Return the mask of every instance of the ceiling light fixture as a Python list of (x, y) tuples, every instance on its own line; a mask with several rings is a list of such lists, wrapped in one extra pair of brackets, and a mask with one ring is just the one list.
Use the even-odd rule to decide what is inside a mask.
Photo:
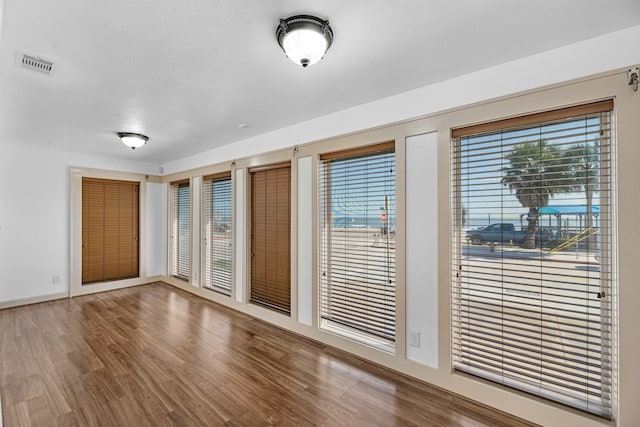
[(137, 148), (141, 147), (146, 144), (149, 138), (142, 134), (126, 132), (118, 132), (117, 134), (123, 143), (128, 147), (134, 150)]
[(279, 44), (289, 58), (295, 63), (306, 67), (315, 63), (322, 59), (326, 52), (332, 44), (333, 38), (333, 31), (330, 26), (328, 21), (309, 15), (297, 15), (285, 19), (281, 19), (279, 24), (276, 29), (276, 36)]

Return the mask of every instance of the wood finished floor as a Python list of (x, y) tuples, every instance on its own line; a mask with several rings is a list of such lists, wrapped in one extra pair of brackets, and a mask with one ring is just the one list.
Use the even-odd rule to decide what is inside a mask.
[(305, 339), (161, 283), (4, 310), (0, 310), (0, 388), (5, 427), (26, 426), (187, 426), (208, 425), (249, 426), (271, 425), (292, 426), (381, 426), (404, 425), (435, 426), (516, 426), (529, 424), (350, 356), (342, 352)]

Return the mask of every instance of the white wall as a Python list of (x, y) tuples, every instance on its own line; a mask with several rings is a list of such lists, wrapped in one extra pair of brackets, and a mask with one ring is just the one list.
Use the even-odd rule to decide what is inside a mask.
[[(2, 30), (3, 14), (3, 10), (4, 4), (3, 0), (0, 0), (0, 44), (2, 41), (1, 37), (2, 35)], [(1, 419), (0, 421), (0, 427), (1, 427)]]
[[(143, 173), (151, 173), (158, 170), (158, 165), (129, 161), (118, 161), (80, 154), (19, 146), (11, 144), (0, 144), (0, 231), (0, 304), (51, 295), (59, 296), (69, 291), (69, 168), (73, 166)], [(59, 277), (59, 284), (53, 284), (53, 276)]]
[(637, 47), (637, 42), (640, 38), (640, 25), (500, 65), (341, 111), (192, 156), (163, 164), (164, 171), (168, 174), (279, 149), (393, 123), (517, 93), (541, 87), (592, 75), (640, 63), (640, 51)]
[(154, 183), (148, 182), (147, 187), (147, 271), (147, 276), (167, 275), (167, 264), (166, 260), (167, 248), (167, 183)]
[(245, 213), (246, 207), (246, 200), (245, 169), (235, 169), (234, 186), (234, 220), (233, 224), (235, 252), (234, 257), (234, 286), (235, 300), (238, 302), (243, 302), (245, 293), (245, 257), (246, 245), (245, 241), (246, 229)]
[(312, 174), (312, 158), (308, 156), (298, 159), (297, 206), (298, 210), (297, 217), (297, 226), (298, 250), (297, 257), (298, 267), (297, 272), (298, 276), (296, 280), (298, 297), (297, 306), (297, 320), (301, 323), (312, 326), (313, 300), (313, 239), (314, 231), (312, 223), (313, 214), (313, 210), (312, 194), (314, 194)]
[(406, 189), (406, 245), (406, 321), (407, 343), (406, 352), (407, 358), (432, 367), (438, 368), (438, 204), (433, 202), (438, 200), (438, 172), (437, 161), (438, 157), (437, 132), (406, 138), (406, 161), (405, 165)]
[(191, 250), (191, 269), (190, 282), (192, 286), (199, 287), (200, 283), (200, 268), (201, 264), (200, 253), (201, 244), (200, 235), (201, 215), (200, 203), (201, 193), (201, 181), (200, 177), (193, 177), (190, 184), (191, 188)]

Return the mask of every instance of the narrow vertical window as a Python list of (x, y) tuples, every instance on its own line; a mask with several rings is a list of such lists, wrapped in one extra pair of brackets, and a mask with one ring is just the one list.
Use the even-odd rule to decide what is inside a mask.
[(611, 417), (614, 356), (612, 337), (615, 282), (615, 236), (614, 159), (610, 123), (611, 100), (455, 130), (452, 154), (453, 211), (452, 298), (452, 352), (454, 369), (487, 379), (606, 417)]
[(204, 287), (226, 295), (231, 295), (232, 282), (232, 181), (230, 173), (223, 173), (204, 177), (202, 208), (203, 214), (203, 245), (202, 258)]
[(170, 192), (170, 203), (169, 224), (170, 228), (169, 257), (169, 267), (170, 275), (188, 281), (190, 277), (190, 220), (191, 212), (189, 180), (185, 180), (171, 183)]
[(286, 314), (290, 314), (291, 308), (291, 170), (289, 162), (285, 165), (274, 166), (267, 169), (251, 170), (251, 275), (250, 302), (255, 303)]
[(374, 146), (323, 155), (320, 158), (319, 178), (320, 242), (319, 270), (321, 327), (342, 335), (379, 347), (392, 350), (394, 346), (396, 329), (395, 251), (396, 247), (395, 234), (396, 217), (395, 190), (396, 171), (394, 142)]

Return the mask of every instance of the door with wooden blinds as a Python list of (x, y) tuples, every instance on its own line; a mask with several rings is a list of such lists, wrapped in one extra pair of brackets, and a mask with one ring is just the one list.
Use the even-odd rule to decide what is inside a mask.
[(291, 208), (291, 169), (289, 165), (263, 170), (251, 171), (251, 280), (250, 301), (288, 314), (290, 314), (290, 283), (291, 255), (290, 240), (291, 218), (290, 214)]
[(139, 183), (135, 182), (88, 178), (83, 178), (82, 183), (82, 283), (85, 284), (139, 277)]

